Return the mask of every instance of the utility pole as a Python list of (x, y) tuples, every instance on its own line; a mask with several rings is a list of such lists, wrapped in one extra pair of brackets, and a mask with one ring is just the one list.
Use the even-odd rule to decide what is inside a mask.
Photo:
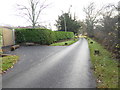
[(64, 16), (64, 20), (65, 32), (67, 32), (66, 20), (65, 15)]
[[(62, 12), (64, 16), (63, 15), (64, 21), (65, 32), (67, 32), (67, 28), (65, 15), (63, 11)], [(72, 6), (73, 5), (70, 5), (68, 12), (69, 14)]]
[(64, 21), (65, 32), (67, 32), (66, 20), (64, 12), (62, 10), (62, 12), (64, 16), (63, 15)]

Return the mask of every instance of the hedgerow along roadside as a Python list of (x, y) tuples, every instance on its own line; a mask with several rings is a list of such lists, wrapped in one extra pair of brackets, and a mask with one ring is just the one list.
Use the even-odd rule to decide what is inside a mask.
[(53, 43), (54, 42), (61, 40), (70, 39), (74, 37), (74, 33), (72, 32), (57, 31), (52, 31), (48, 29), (16, 29), (15, 32), (16, 40), (15, 40), (17, 44), (22, 43), (30, 42), (31, 44), (31, 42), (40, 44), (45, 45), (49, 45)]

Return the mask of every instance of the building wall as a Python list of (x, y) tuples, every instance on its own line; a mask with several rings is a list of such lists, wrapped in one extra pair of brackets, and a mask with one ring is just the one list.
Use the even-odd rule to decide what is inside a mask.
[(3, 42), (3, 46), (7, 46), (14, 45), (14, 34), (12, 33), (14, 33), (12, 29), (4, 28), (2, 28), (2, 32), (3, 36), (2, 35)]

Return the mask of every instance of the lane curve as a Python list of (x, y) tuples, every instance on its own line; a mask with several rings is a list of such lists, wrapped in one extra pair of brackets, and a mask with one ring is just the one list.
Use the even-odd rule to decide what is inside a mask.
[(15, 77), (4, 79), (8, 76), (6, 74), (6, 77), (3, 77), (3, 88), (95, 88), (96, 86), (95, 78), (94, 77), (91, 69), (90, 54), (87, 40), (83, 38), (77, 42), (72, 45), (71, 45), (52, 55), (46, 58), (44, 58), (43, 62), (40, 62), (31, 67), (23, 72), (24, 73), (18, 73)]

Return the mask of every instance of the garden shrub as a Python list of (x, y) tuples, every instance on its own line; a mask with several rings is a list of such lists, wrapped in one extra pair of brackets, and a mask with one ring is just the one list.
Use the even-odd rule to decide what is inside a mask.
[(69, 32), (59, 31), (55, 31), (55, 34), (57, 41), (67, 39), (73, 38), (74, 36), (73, 32)]
[(31, 42), (41, 44), (47, 44), (47, 45), (51, 44), (56, 41), (67, 39), (73, 38), (74, 36), (73, 32), (69, 32), (57, 31), (52, 31), (48, 29), (16, 29), (15, 31), (16, 39), (16, 43), (20, 43)]

